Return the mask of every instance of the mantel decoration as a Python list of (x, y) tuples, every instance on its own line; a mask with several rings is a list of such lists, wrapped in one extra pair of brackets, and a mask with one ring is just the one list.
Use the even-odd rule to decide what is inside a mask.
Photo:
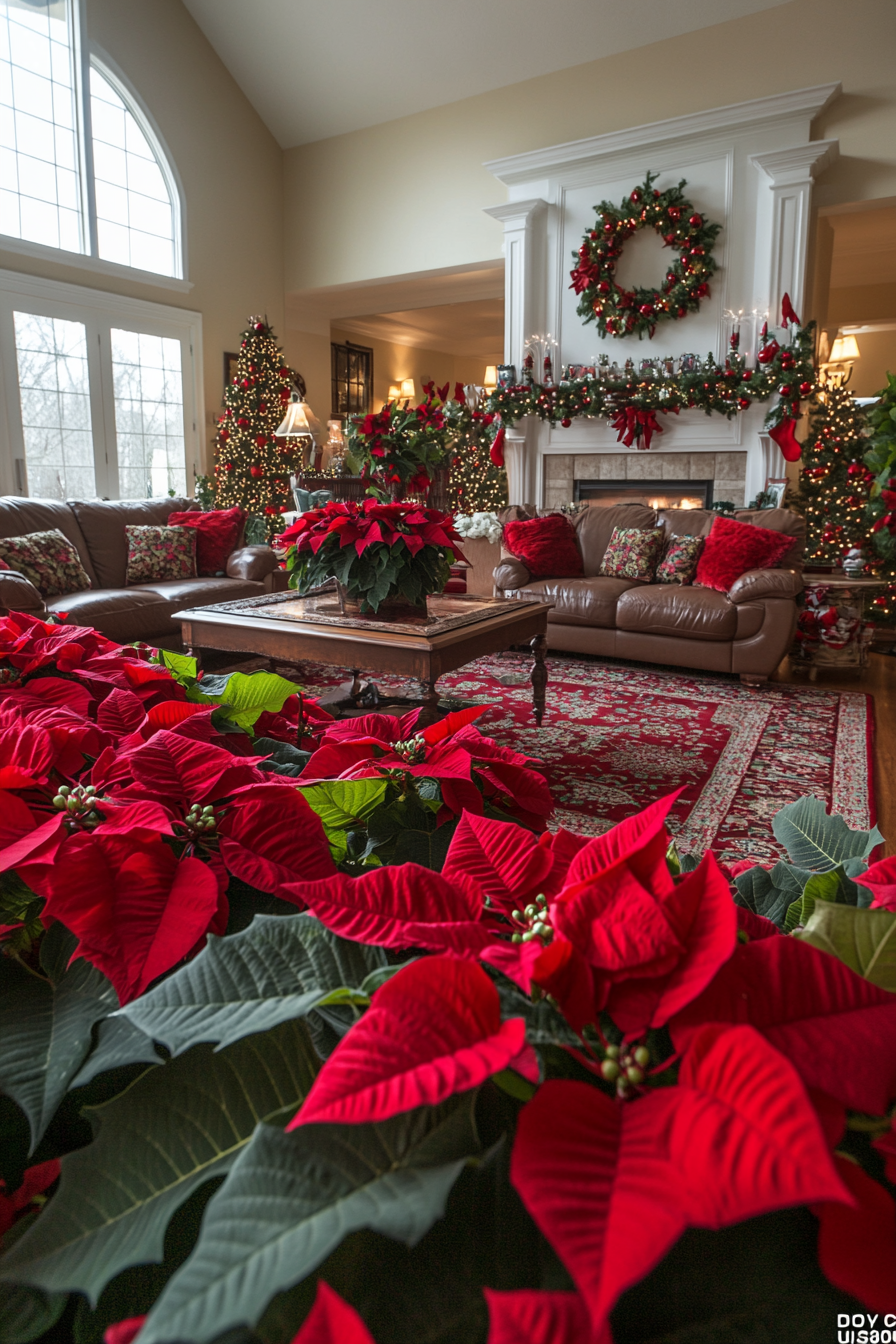
[[(642, 185), (635, 187), (618, 208), (606, 199), (596, 206), (597, 226), (586, 233), (577, 253), (571, 288), (581, 296), (577, 311), (585, 323), (595, 321), (601, 336), (651, 338), (659, 322), (679, 319), (699, 310), (700, 300), (710, 295), (709, 279), (718, 267), (711, 251), (722, 226), (705, 218), (683, 194), (686, 180), (661, 192), (652, 186), (658, 174), (648, 173)], [(651, 227), (662, 237), (664, 245), (679, 252), (678, 259), (670, 263), (660, 290), (636, 286), (632, 291), (620, 286), (613, 275), (626, 241), (642, 228)]]
[(465, 560), (458, 546), (460, 539), (448, 514), (413, 503), (383, 503), (371, 497), (360, 504), (353, 501), (331, 501), (322, 508), (309, 510), (275, 540), (276, 547), (285, 554), (290, 586), (302, 596), (335, 577), (344, 613), (361, 616), (375, 614), (405, 618), (410, 608), (425, 616), (427, 595), (442, 592), (449, 578), (451, 559)]
[(621, 443), (649, 450), (654, 437), (664, 431), (656, 416), (695, 408), (731, 419), (756, 401), (763, 402), (776, 395), (780, 398), (765, 417), (764, 427), (789, 462), (799, 460), (802, 448), (793, 431), (802, 400), (812, 395), (817, 381), (813, 359), (815, 322), (801, 326), (785, 294), (782, 321), (786, 343), (782, 345), (763, 326), (755, 369), (747, 369), (733, 336), (729, 353), (720, 365), (710, 352), (704, 361), (693, 355), (681, 355), (677, 374), (673, 358), (642, 361), (638, 371), (629, 359), (622, 370), (606, 363), (568, 371), (558, 384), (523, 382), (496, 388), (482, 408), (501, 420), (492, 447), (493, 460), (503, 460), (504, 431), (529, 414), (567, 428), (578, 417), (610, 419)]

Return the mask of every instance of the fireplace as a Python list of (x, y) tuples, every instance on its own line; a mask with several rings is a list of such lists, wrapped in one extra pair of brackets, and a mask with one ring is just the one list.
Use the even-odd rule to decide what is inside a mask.
[(706, 509), (713, 503), (713, 479), (694, 479), (690, 480), (574, 480), (574, 501), (585, 501), (592, 506), (605, 507), (618, 504), (639, 503), (658, 510), (673, 509)]

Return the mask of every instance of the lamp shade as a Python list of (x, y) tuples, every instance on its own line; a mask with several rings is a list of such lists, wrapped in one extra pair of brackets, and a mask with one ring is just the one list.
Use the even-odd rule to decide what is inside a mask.
[(401, 399), (402, 395), (401, 385), (396, 383), (389, 384), (387, 399), (390, 402)]
[(415, 391), (415, 383), (413, 378), (407, 378), (402, 380), (401, 385), (400, 395), (402, 399), (414, 399), (416, 394)]
[(303, 401), (291, 401), (287, 406), (284, 418), (280, 425), (275, 431), (275, 435), (279, 437), (313, 436), (320, 431), (320, 423), (314, 415), (307, 403)]
[(495, 387), (497, 384), (497, 366), (493, 365), (487, 365), (485, 371), (484, 386), (489, 387)]
[(845, 335), (836, 337), (830, 353), (830, 362), (839, 363), (860, 358), (860, 351), (855, 337), (851, 335)]

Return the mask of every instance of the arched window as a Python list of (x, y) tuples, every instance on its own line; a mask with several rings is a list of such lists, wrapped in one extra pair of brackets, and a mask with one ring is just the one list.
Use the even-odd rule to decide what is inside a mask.
[(119, 78), (97, 59), (83, 60), (84, 36), (79, 0), (0, 0), (0, 233), (30, 243), (79, 253), (139, 270), (175, 277), (182, 277), (181, 212), (175, 176), (157, 136)]

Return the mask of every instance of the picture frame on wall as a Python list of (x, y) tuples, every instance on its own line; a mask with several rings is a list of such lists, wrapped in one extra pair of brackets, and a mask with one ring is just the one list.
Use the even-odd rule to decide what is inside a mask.
[(764, 493), (766, 497), (765, 508), (778, 508), (783, 507), (783, 500), (788, 482), (786, 478), (767, 478)]
[(224, 352), (223, 357), (223, 369), (224, 385), (225, 389), (232, 384), (233, 380), (236, 376), (238, 363), (238, 354), (233, 352)]

